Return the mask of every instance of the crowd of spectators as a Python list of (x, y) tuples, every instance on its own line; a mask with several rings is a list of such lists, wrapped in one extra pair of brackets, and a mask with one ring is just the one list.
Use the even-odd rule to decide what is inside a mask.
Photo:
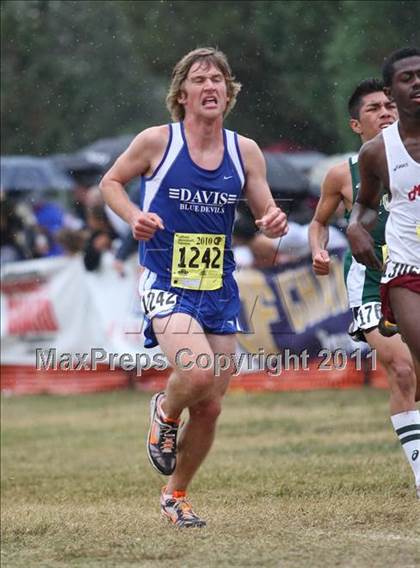
[[(137, 253), (138, 243), (133, 239), (128, 225), (122, 222), (104, 203), (99, 188), (95, 186), (87, 187), (80, 186), (72, 192), (73, 200), (70, 207), (64, 207), (57, 198), (57, 194), (45, 192), (31, 193), (1, 192), (1, 263), (62, 255), (82, 254), (86, 269), (90, 271), (99, 269), (104, 251), (111, 251), (114, 256), (114, 267), (120, 275), (124, 276), (124, 264), (128, 257)], [(258, 232), (257, 228), (247, 208), (240, 207), (236, 219), (233, 242), (236, 262), (241, 267), (269, 268), (275, 265), (294, 261), (310, 254), (307, 236), (307, 224), (294, 222), (291, 215), (289, 234), (281, 239), (268, 239)], [(346, 247), (346, 240), (342, 232), (331, 227), (330, 236), (331, 248)]]
[(1, 192), (1, 263), (63, 255), (83, 254), (86, 269), (91, 270), (98, 268), (102, 252), (118, 245), (120, 235), (113, 227), (106, 213), (104, 204), (98, 188), (94, 186), (89, 188), (79, 188), (74, 194), (75, 199), (71, 207), (65, 207), (53, 193), (44, 193)]

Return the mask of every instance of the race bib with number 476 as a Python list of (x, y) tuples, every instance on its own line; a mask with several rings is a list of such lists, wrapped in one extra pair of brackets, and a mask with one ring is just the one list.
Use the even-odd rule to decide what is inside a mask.
[(171, 286), (195, 290), (215, 290), (221, 288), (223, 283), (223, 266), (225, 242), (225, 235), (219, 234), (181, 233), (175, 233), (174, 238), (171, 277)]

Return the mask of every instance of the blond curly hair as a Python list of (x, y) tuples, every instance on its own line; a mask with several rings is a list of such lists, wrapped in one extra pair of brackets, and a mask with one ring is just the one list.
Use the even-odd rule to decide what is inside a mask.
[(224, 114), (226, 117), (236, 104), (237, 95), (241, 89), (241, 84), (235, 80), (225, 54), (216, 48), (207, 47), (205, 48), (198, 48), (185, 55), (175, 66), (173, 70), (171, 84), (166, 99), (166, 104), (171, 116), (172, 120), (176, 122), (181, 121), (185, 118), (185, 106), (177, 101), (182, 92), (183, 84), (193, 64), (199, 61), (204, 62), (209, 66), (212, 64), (221, 71), (226, 81), (228, 101)]

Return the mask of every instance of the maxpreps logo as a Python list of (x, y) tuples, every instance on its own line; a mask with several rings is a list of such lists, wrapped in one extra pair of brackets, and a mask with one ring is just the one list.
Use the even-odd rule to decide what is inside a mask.
[(180, 210), (191, 211), (199, 213), (212, 213), (223, 214), (225, 211), (224, 206), (235, 204), (238, 198), (237, 194), (231, 194), (224, 192), (211, 191), (202, 189), (194, 190), (186, 188), (169, 188), (169, 198), (180, 201)]

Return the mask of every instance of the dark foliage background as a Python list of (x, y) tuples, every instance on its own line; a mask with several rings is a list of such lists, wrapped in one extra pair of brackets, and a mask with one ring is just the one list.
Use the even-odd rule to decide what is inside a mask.
[(285, 140), (330, 153), (354, 149), (358, 144), (347, 128), (346, 101), (354, 85), (367, 76), (378, 76), (384, 58), (392, 49), (419, 42), (420, 2), (407, 0), (265, 1), (134, 1), (10, 0), (2, 3), (2, 82), (1, 93), (2, 153), (19, 153), (42, 154), (73, 151), (98, 138), (136, 132), (149, 125), (170, 120), (164, 102), (172, 67), (183, 54), (197, 46), (216, 45), (227, 54), (236, 77), (244, 85), (237, 105), (227, 124), (254, 138), (262, 145)]

